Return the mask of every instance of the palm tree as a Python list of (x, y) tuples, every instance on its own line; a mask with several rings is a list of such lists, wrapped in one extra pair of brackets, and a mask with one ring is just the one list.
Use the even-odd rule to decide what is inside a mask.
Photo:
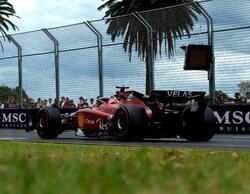
[[(161, 55), (162, 43), (165, 43), (165, 52), (169, 57), (173, 55), (174, 47), (174, 41), (186, 34), (186, 35), (190, 36), (190, 32), (193, 28), (194, 22), (198, 20), (197, 15), (201, 13), (198, 7), (200, 4), (194, 4), (192, 0), (121, 0), (108, 0), (98, 8), (98, 10), (107, 9), (104, 18), (107, 18), (106, 23), (109, 24), (107, 31), (107, 34), (111, 36), (113, 42), (117, 37), (122, 36), (124, 37), (123, 49), (129, 53), (129, 60), (131, 60), (132, 49), (134, 45), (140, 59), (144, 60), (147, 59), (147, 43), (145, 40), (145, 27), (138, 25), (138, 21), (133, 17), (118, 17), (136, 12), (143, 12), (143, 13), (143, 18), (149, 23), (152, 29), (154, 57), (157, 53)], [(149, 74), (147, 62), (146, 63), (146, 93), (149, 93), (149, 85), (147, 82)], [(155, 9), (159, 9), (157, 13), (157, 18), (154, 17), (151, 12), (144, 12), (147, 10), (153, 10)], [(171, 9), (162, 9), (170, 6), (171, 6)]]
[(9, 30), (9, 26), (10, 27), (14, 30), (18, 29), (18, 27), (8, 19), (12, 16), (19, 17), (14, 14), (16, 13), (12, 4), (7, 1), (9, 0), (0, 0), (0, 31), (4, 39), (6, 36), (9, 41), (10, 41), (9, 37), (7, 35), (7, 31)]

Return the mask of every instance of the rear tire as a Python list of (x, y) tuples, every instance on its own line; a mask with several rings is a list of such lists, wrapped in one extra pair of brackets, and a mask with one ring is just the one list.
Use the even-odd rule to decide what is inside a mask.
[(189, 141), (208, 141), (214, 136), (215, 132), (215, 117), (213, 112), (211, 108), (207, 107), (206, 108), (204, 114), (203, 114), (196, 112), (190, 112), (191, 107), (187, 107), (183, 112), (182, 123), (183, 123), (181, 131), (181, 136)]
[(142, 107), (137, 105), (128, 104), (126, 105), (121, 105), (116, 111), (114, 115), (113, 128), (114, 135), (116, 139), (121, 140), (141, 140), (143, 137), (143, 129), (144, 131), (147, 125), (147, 116), (145, 111)]
[(56, 108), (43, 108), (39, 110), (36, 116), (36, 121), (37, 133), (40, 138), (45, 139), (55, 139), (61, 132), (61, 115), (60, 111)]

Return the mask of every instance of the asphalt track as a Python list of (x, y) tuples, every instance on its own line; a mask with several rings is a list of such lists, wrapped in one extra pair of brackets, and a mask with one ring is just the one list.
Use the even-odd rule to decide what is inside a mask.
[(11, 129), (0, 129), (0, 141), (18, 141), (27, 142), (48, 143), (46, 142), (53, 143), (71, 144), (90, 145), (103, 145), (122, 146), (131, 147), (129, 146), (152, 147), (167, 147), (190, 148), (195, 148), (199, 149), (200, 148), (211, 149), (234, 150), (250, 150), (250, 135), (221, 134), (216, 134), (210, 141), (206, 142), (189, 142), (183, 139), (145, 139), (139, 142), (122, 142), (116, 141), (110, 137), (83, 137), (75, 136), (75, 134), (72, 130), (59, 135), (57, 139), (49, 140), (40, 139), (34, 131), (28, 133), (23, 130)]

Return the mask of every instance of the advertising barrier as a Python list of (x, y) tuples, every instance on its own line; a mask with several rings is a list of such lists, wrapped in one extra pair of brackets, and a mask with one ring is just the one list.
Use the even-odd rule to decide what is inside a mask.
[(25, 129), (28, 127), (28, 123), (33, 126), (34, 121), (33, 119), (29, 121), (28, 122), (28, 118), (35, 118), (36, 112), (37, 114), (38, 109), (0, 109), (0, 128), (8, 128), (21, 129)]
[[(250, 105), (214, 105), (210, 106), (214, 112), (216, 119), (216, 133), (233, 134), (250, 134)], [(0, 128), (28, 129), (36, 129), (35, 123), (35, 119), (38, 109), (0, 109)], [(60, 109), (61, 114), (70, 114), (78, 109)]]
[(214, 112), (214, 114), (216, 118), (216, 125), (217, 133), (247, 134), (250, 134), (250, 105), (244, 104), (240, 105), (218, 105), (210, 106)]

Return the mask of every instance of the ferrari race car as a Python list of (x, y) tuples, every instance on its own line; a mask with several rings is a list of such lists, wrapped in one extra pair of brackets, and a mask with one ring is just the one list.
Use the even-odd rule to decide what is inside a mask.
[(205, 97), (205, 92), (177, 91), (154, 90), (148, 96), (133, 90), (131, 90), (127, 87), (115, 87), (119, 89), (112, 98), (99, 98), (96, 107), (89, 107), (78, 109), (70, 114), (62, 114), (59, 108), (43, 108), (38, 111), (35, 118), (35, 127), (39, 136), (44, 139), (51, 139), (55, 138), (61, 133), (66, 130), (81, 130), (85, 136), (101, 136), (103, 135), (112, 136), (118, 140), (139, 140), (145, 138), (164, 138), (179, 137), (191, 141), (207, 141), (211, 139), (215, 132), (215, 119), (213, 111), (207, 105), (207, 100)]

